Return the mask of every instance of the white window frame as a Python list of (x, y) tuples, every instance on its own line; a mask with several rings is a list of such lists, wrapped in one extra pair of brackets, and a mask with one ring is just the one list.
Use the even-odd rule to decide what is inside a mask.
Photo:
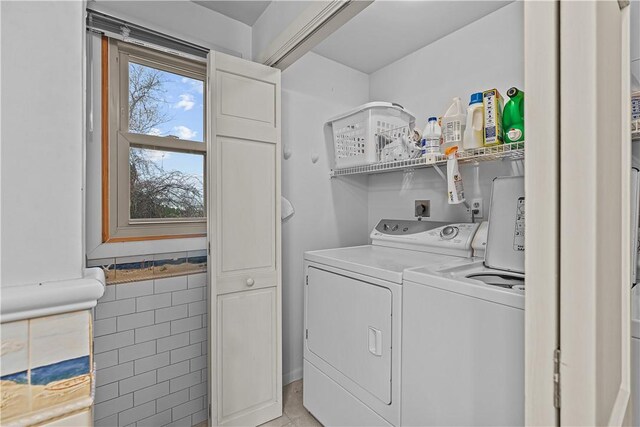
[[(206, 64), (150, 49), (110, 39), (108, 59), (108, 87), (109, 93), (108, 118), (109, 122), (108, 149), (108, 209), (103, 209), (103, 215), (108, 215), (108, 221), (103, 221), (103, 227), (108, 226), (108, 233), (103, 233), (103, 242), (109, 242), (162, 239), (164, 238), (195, 237), (206, 235), (206, 217), (192, 218), (130, 219), (130, 207), (129, 152), (131, 146), (141, 148), (203, 155), (203, 187), (206, 183), (207, 166), (206, 155), (206, 104), (204, 109), (203, 120), (204, 128), (203, 142), (198, 142), (169, 137), (128, 133), (129, 125), (128, 95), (129, 87), (129, 59), (136, 63), (203, 81), (206, 94)], [(203, 195), (207, 195), (205, 186)], [(207, 203), (205, 198), (205, 213)]]

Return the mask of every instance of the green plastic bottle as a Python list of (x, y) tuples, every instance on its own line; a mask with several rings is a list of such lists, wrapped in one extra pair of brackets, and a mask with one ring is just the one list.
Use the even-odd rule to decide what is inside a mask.
[(504, 143), (510, 143), (524, 141), (524, 92), (514, 87), (512, 87), (506, 92), (510, 99), (504, 107), (503, 116), (503, 121)]

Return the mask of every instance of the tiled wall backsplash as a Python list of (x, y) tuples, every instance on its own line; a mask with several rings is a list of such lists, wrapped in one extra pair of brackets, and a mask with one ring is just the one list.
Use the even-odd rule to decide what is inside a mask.
[(88, 267), (101, 267), (104, 271), (107, 284), (111, 284), (122, 283), (183, 275), (207, 271), (207, 254), (206, 250), (193, 251), (170, 253), (151, 255), (109, 258), (89, 260), (87, 264)]
[(71, 412), (91, 405), (92, 372), (91, 333), (91, 314), (87, 310), (1, 324), (0, 380), (1, 393), (0, 402), (0, 425), (32, 425), (63, 414), (65, 406)]
[[(207, 373), (208, 333), (206, 272), (161, 278), (154, 275), (149, 279), (107, 286), (105, 295), (99, 300), (94, 315), (94, 347), (96, 367), (96, 404), (94, 410), (95, 426), (193, 426), (207, 420), (208, 404), (207, 390), (208, 386)], [(162, 273), (170, 271), (174, 274), (177, 266), (182, 266), (184, 257), (177, 257), (176, 264), (154, 263), (152, 267), (145, 264), (143, 268)], [(115, 268), (116, 282), (119, 274), (126, 278), (139, 277), (123, 264), (122, 270)], [(138, 263), (147, 263), (149, 261), (130, 261)]]

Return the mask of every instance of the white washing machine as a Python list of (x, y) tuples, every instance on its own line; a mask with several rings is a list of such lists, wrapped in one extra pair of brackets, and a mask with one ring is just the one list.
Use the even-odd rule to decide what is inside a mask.
[(352, 426), (400, 426), (402, 296), (403, 270), (424, 265), (440, 268), (471, 262), (471, 241), (479, 224), (444, 224), (422, 221), (406, 221), (382, 220), (371, 233), (372, 245), (316, 251), (305, 253), (305, 329), (304, 352), (304, 405), (323, 425)]
[(485, 260), (454, 267), (435, 270), (423, 267), (407, 270), (404, 275), (403, 294), (402, 384), (402, 426), (460, 425), (515, 426), (524, 424), (524, 188), (522, 176), (494, 179), (490, 211)]

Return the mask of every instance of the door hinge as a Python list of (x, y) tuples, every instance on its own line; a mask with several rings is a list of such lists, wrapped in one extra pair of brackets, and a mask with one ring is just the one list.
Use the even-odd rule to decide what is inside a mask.
[(208, 255), (212, 254), (211, 253), (211, 244), (212, 243), (208, 242), (207, 247)]
[(310, 284), (309, 283), (309, 278), (307, 274), (306, 279), (306, 285)]
[(212, 413), (211, 404), (208, 404), (208, 415), (209, 419), (211, 419)]
[(553, 376), (554, 386), (554, 406), (557, 410), (561, 408), (561, 385), (560, 370), (561, 350), (557, 348), (554, 352), (554, 372)]
[(309, 332), (307, 328), (305, 331), (305, 339), (308, 339), (309, 335)]

